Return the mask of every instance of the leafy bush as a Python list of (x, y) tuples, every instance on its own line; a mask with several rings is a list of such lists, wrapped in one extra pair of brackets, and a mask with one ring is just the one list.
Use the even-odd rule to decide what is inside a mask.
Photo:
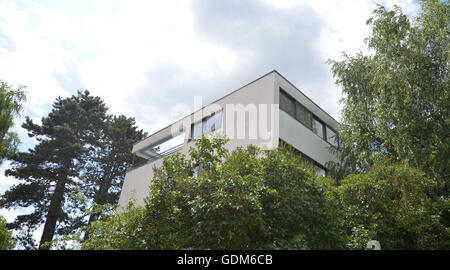
[(449, 200), (443, 197), (439, 198), (432, 197), (436, 192), (437, 184), (419, 171), (406, 165), (396, 164), (378, 164), (366, 173), (349, 175), (342, 181), (342, 185), (337, 188), (337, 196), (342, 213), (341, 221), (343, 232), (349, 236), (349, 247), (358, 249), (364, 248), (368, 238), (379, 241), (382, 249), (450, 249), (450, 229), (444, 221), (444, 214), (448, 212)]
[(116, 211), (103, 216), (89, 227), (90, 238), (81, 244), (83, 249), (366, 249), (369, 240), (379, 240), (382, 249), (450, 249), (450, 233), (448, 221), (450, 201), (447, 197), (436, 197), (437, 184), (420, 171), (403, 164), (378, 163), (365, 173), (348, 175), (338, 186), (332, 178), (324, 178), (302, 168), (301, 161), (284, 149), (262, 150), (255, 147), (238, 148), (231, 152), (224, 147), (228, 140), (222, 138), (202, 139), (196, 140), (196, 146), (190, 149), (189, 158), (181, 154), (174, 154), (164, 159), (163, 166), (155, 170), (150, 193), (144, 206), (136, 206), (131, 203), (126, 210)]
[(94, 224), (90, 239), (83, 244), (83, 248), (90, 249), (304, 249), (327, 249), (343, 247), (343, 242), (336, 229), (335, 207), (327, 195), (327, 181), (300, 167), (298, 159), (281, 149), (265, 151), (252, 146), (237, 149), (230, 153), (224, 146), (228, 140), (217, 137), (212, 139), (202, 138), (196, 141), (196, 147), (190, 149), (189, 158), (181, 154), (175, 154), (165, 158), (162, 167), (156, 170), (152, 181), (151, 192), (143, 208), (130, 206), (127, 211), (116, 214)]
[(12, 239), (12, 233), (7, 229), (6, 225), (6, 221), (1, 215), (0, 218), (0, 250), (5, 250), (14, 248), (15, 244)]

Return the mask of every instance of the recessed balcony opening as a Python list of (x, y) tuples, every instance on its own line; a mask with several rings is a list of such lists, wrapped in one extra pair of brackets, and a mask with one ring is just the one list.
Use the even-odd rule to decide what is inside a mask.
[(135, 164), (132, 168), (136, 168), (159, 159), (181, 150), (183, 146), (185, 138), (185, 132), (184, 130), (176, 134), (162, 139), (157, 142), (142, 149), (136, 152), (136, 156), (141, 158), (146, 159)]

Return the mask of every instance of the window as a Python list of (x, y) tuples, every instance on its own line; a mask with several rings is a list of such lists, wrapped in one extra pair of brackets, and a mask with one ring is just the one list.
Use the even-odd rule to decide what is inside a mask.
[(220, 112), (204, 119), (203, 132), (203, 134), (206, 134), (210, 132), (214, 131), (219, 128), (220, 128), (221, 122), (221, 112)]
[(175, 136), (168, 139), (164, 139), (160, 141), (162, 143), (159, 143), (153, 147), (151, 151), (153, 151), (159, 154), (168, 152), (169, 151), (175, 147), (177, 147), (183, 144), (184, 142), (185, 134), (184, 130), (183, 132)]
[(294, 100), (285, 93), (282, 91), (280, 91), (280, 101), (279, 103), (280, 109), (284, 111), (290, 115), (295, 118), (295, 104)]
[(326, 127), (326, 136), (327, 142), (328, 142), (333, 145), (333, 146), (338, 147), (337, 139), (336, 136), (336, 132), (327, 126)]
[(314, 118), (313, 117), (312, 125), (312, 129), (314, 133), (315, 133), (323, 139), (324, 139), (324, 125), (318, 119)]
[(304, 169), (311, 170), (317, 175), (326, 176), (327, 171), (326, 170), (323, 166), (294, 147), (284, 141), (280, 139), (279, 140), (279, 145), (284, 148), (286, 149), (295, 156), (299, 156), (301, 158), (299, 158), (302, 163)]
[(198, 122), (198, 123), (193, 124), (191, 128), (191, 139), (195, 139), (201, 136), (202, 136), (202, 128), (203, 124), (202, 122)]
[(310, 128), (311, 128), (311, 113), (299, 103), (297, 101), (296, 108), (296, 119), (302, 123), (306, 126)]
[(191, 126), (191, 138), (192, 140), (202, 136), (206, 134), (216, 130), (220, 128), (221, 124), (221, 111), (210, 116), (206, 117), (200, 122), (196, 123)]
[(324, 140), (325, 140), (333, 146), (338, 147), (338, 144), (335, 131), (326, 125), (301, 104), (290, 96), (283, 90), (280, 87), (280, 95), (279, 108), (287, 113), (293, 117), (298, 121), (310, 129), (316, 134)]

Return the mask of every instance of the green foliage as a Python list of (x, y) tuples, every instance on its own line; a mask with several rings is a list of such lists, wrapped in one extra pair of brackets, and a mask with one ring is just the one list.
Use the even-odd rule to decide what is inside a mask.
[[(52, 240), (54, 236), (66, 235), (78, 230), (87, 223), (95, 220), (95, 214), (87, 220), (90, 214), (87, 210), (93, 203), (102, 204), (116, 203), (125, 172), (132, 162), (131, 149), (133, 142), (142, 139), (145, 134), (135, 126), (134, 118), (106, 115), (107, 107), (101, 99), (90, 95), (89, 91), (80, 92), (68, 98), (57, 98), (49, 115), (42, 118), (42, 124), (35, 124), (28, 116), (23, 126), (28, 132), (30, 137), (34, 137), (38, 142), (36, 146), (28, 151), (19, 153), (11, 157), (13, 166), (5, 173), (22, 181), (5, 192), (0, 199), (0, 207), (8, 208), (25, 207), (34, 207), (31, 213), (18, 216), (10, 226), (18, 232), (17, 239), (22, 248), (33, 249), (36, 245), (33, 240), (32, 233), (39, 225), (44, 224), (44, 229), (39, 246)], [(87, 198), (80, 200), (80, 194)]]
[(351, 250), (362, 250), (366, 249), (367, 244), (371, 239), (370, 235), (368, 230), (363, 227), (365, 226), (360, 225), (359, 226), (351, 228), (351, 233), (348, 238), (349, 238), (349, 242), (347, 243), (347, 247)]
[[(89, 199), (82, 205), (87, 208), (90, 203), (101, 205), (117, 204), (125, 174), (128, 168), (132, 166), (134, 157), (131, 151), (133, 144), (147, 136), (142, 130), (138, 130), (134, 118), (128, 118), (121, 115), (119, 116), (108, 116), (101, 131), (101, 134), (95, 144), (90, 146), (85, 158), (88, 162), (84, 163), (81, 170), (80, 177), (84, 181), (83, 192)], [(89, 213), (88, 224), (94, 222), (98, 216), (97, 213)], [(77, 230), (80, 226), (80, 222), (76, 224), (72, 230)]]
[(32, 233), (39, 225), (44, 224), (44, 228), (40, 245), (51, 240), (56, 231), (57, 223), (61, 227), (70, 222), (72, 213), (76, 213), (78, 209), (75, 201), (71, 201), (67, 194), (74, 191), (80, 183), (77, 178), (78, 174), (77, 165), (84, 163), (79, 158), (86, 149), (82, 142), (94, 140), (97, 130), (98, 123), (103, 120), (106, 108), (102, 101), (97, 97), (90, 96), (89, 92), (85, 91), (64, 99), (60, 97), (54, 102), (52, 111), (47, 116), (42, 118), (42, 124), (35, 124), (28, 116), (22, 127), (28, 131), (28, 135), (36, 139), (38, 144), (27, 152), (21, 152), (11, 157), (12, 163), (12, 168), (6, 171), (6, 175), (12, 176), (21, 181), (5, 192), (0, 199), (0, 207), (8, 208), (25, 207), (33, 207), (33, 211), (27, 214), (19, 215), (14, 222), (10, 224), (11, 228), (19, 230), (18, 239), (21, 246), (27, 249), (35, 248), (36, 244), (32, 237)]
[(16, 89), (14, 89), (4, 81), (0, 80), (0, 165), (4, 158), (9, 157), (15, 153), (19, 142), (18, 135), (14, 132), (10, 131), (10, 129), (14, 124), (13, 120), (21, 113), (23, 104), (26, 99), (25, 92), (25, 88), (20, 86)]
[(152, 181), (151, 192), (143, 208), (133, 207), (94, 224), (91, 237), (83, 244), (83, 248), (92, 249), (179, 249), (185, 248), (196, 249), (323, 249), (343, 247), (343, 243), (336, 229), (334, 206), (326, 193), (327, 189), (326, 181), (301, 168), (298, 160), (283, 150), (264, 151), (252, 146), (237, 149), (230, 153), (224, 146), (228, 140), (218, 137), (210, 139), (202, 138), (196, 141), (196, 147), (190, 149), (189, 158), (181, 154), (175, 154), (165, 158), (162, 167), (156, 170)]
[(6, 220), (1, 216), (0, 217), (0, 250), (6, 250), (14, 248), (15, 244), (13, 240), (12, 239), (12, 234), (7, 228)]
[[(365, 171), (375, 164), (380, 155), (387, 156), (396, 161), (406, 160), (412, 166), (423, 171), (438, 182), (440, 194), (448, 193), (448, 164), (450, 119), (449, 114), (450, 103), (448, 66), (450, 54), (449, 1), (425, 0), (420, 2), (421, 10), (417, 18), (409, 20), (398, 7), (388, 11), (382, 6), (374, 11), (374, 17), (366, 21), (372, 28), (372, 35), (366, 39), (369, 54), (358, 53), (353, 56), (344, 53), (341, 61), (329, 61), (332, 71), (343, 91), (345, 97), (340, 101), (343, 105), (341, 128), (339, 132), (340, 144), (343, 148), (342, 159), (349, 172)], [(346, 159), (352, 161), (346, 163)]]
[(97, 213), (104, 213), (99, 218), (88, 225), (87, 230), (89, 237), (82, 241), (78, 238), (78, 242), (81, 243), (80, 249), (87, 250), (116, 250), (118, 249), (123, 250), (132, 249), (134, 250), (145, 249), (145, 239), (142, 239), (144, 230), (142, 221), (144, 217), (144, 208), (131, 203), (124, 209), (115, 208), (117, 209), (106, 214), (101, 211)]
[(372, 239), (380, 242), (382, 249), (450, 249), (450, 226), (444, 219), (445, 212), (448, 212), (448, 199), (432, 197), (438, 187), (436, 183), (417, 170), (406, 165), (377, 164), (366, 173), (349, 175), (342, 181), (342, 185), (337, 187), (335, 195), (343, 215), (340, 219), (343, 232), (349, 237), (348, 247), (352, 249), (364, 249), (368, 240)]
[(122, 115), (118, 116), (109, 115), (101, 127), (100, 134), (94, 144), (89, 145), (89, 151), (85, 152), (85, 160), (90, 161), (83, 164), (80, 177), (86, 180), (87, 184), (84, 188), (84, 192), (88, 197), (93, 198), (95, 203), (100, 204), (113, 204), (117, 203), (125, 172), (132, 165), (133, 157), (131, 150), (134, 143), (143, 139), (147, 135), (143, 131), (138, 129), (134, 118), (128, 118)]
[(382, 249), (450, 249), (450, 232), (449, 221), (450, 199), (436, 196), (437, 183), (429, 178), (422, 172), (407, 165), (379, 161), (365, 173), (348, 175), (338, 186), (333, 179), (317, 176), (301, 167), (301, 160), (284, 149), (264, 150), (251, 146), (229, 152), (224, 146), (228, 140), (218, 137), (210, 139), (202, 138), (196, 140), (196, 147), (190, 149), (190, 155), (175, 154), (165, 158), (162, 167), (155, 170), (151, 191), (144, 206), (129, 204), (127, 208), (111, 212), (89, 226), (90, 237), (81, 245), (81, 249), (366, 249), (370, 239), (379, 241)]

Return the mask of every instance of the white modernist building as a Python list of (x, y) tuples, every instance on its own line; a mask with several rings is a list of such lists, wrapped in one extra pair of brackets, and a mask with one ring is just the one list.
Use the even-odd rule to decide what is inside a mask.
[(336, 145), (335, 136), (338, 129), (339, 123), (311, 100), (280, 74), (275, 70), (234, 91), (209, 105), (200, 108), (189, 115), (151, 135), (133, 146), (132, 153), (147, 160), (135, 165), (127, 171), (119, 201), (120, 205), (125, 206), (132, 197), (137, 204), (142, 205), (149, 191), (154, 168), (162, 165), (163, 157), (176, 152), (187, 154), (190, 147), (194, 145), (193, 139), (199, 136), (216, 133), (226, 135), (230, 140), (226, 146), (231, 150), (239, 146), (253, 145), (270, 149), (278, 146), (281, 141), (291, 146), (314, 167), (317, 174), (326, 174), (325, 163), (331, 160), (336, 161), (336, 157), (329, 152), (330, 145)]

